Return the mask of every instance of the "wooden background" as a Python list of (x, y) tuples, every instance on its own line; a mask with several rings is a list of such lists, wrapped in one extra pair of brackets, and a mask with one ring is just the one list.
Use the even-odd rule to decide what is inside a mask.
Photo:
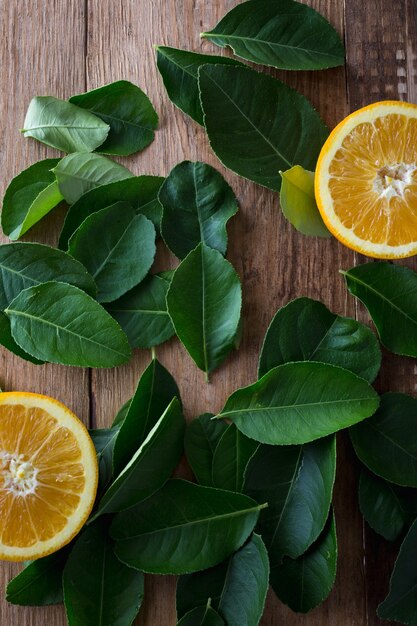
[[(236, 4), (234, 0), (25, 0), (0, 0), (1, 14), (0, 170), (2, 194), (11, 177), (37, 160), (56, 153), (19, 135), (28, 103), (33, 95), (52, 95), (65, 98), (118, 79), (129, 79), (146, 90), (160, 115), (160, 129), (153, 144), (145, 152), (123, 161), (134, 173), (167, 174), (173, 165), (184, 159), (205, 160), (221, 170), (234, 189), (240, 203), (240, 213), (229, 223), (229, 257), (242, 278), (244, 298), (244, 337), (240, 350), (229, 358), (213, 375), (209, 386), (176, 340), (157, 349), (157, 356), (174, 374), (180, 386), (188, 419), (204, 411), (218, 411), (231, 391), (254, 380), (260, 343), (269, 322), (276, 309), (296, 296), (306, 295), (323, 300), (333, 311), (366, 319), (363, 309), (357, 309), (353, 298), (348, 295), (338, 271), (363, 260), (334, 240), (317, 240), (297, 234), (280, 214), (277, 195), (240, 178), (223, 169), (210, 150), (204, 131), (174, 107), (167, 98), (155, 65), (153, 43), (219, 53), (210, 42), (200, 42), (199, 33), (212, 27), (224, 13)], [(313, 73), (273, 72), (307, 95), (331, 128), (353, 109), (380, 99), (407, 99), (417, 103), (416, 71), (417, 8), (414, 0), (307, 0), (309, 4), (326, 16), (346, 40), (348, 67)], [(363, 524), (357, 508), (357, 465), (345, 435), (340, 437), (335, 505), (339, 540), (339, 567), (336, 585), (327, 602), (307, 616), (294, 615), (270, 593), (262, 626), (374, 626), (381, 624), (374, 611), (386, 593), (389, 575), (397, 546), (387, 547)], [(55, 396), (69, 406), (90, 426), (107, 427), (119, 406), (133, 393), (138, 377), (150, 359), (149, 351), (137, 352), (130, 365), (112, 371), (88, 371), (49, 365), (36, 368), (3, 351), (0, 355), (0, 381), (2, 389), (35, 391)], [(174, 578), (149, 577), (146, 585), (147, 599), (137, 623), (143, 626), (175, 626)], [(62, 626), (66, 623), (62, 607), (42, 608), (16, 608), (0, 600), (0, 626)], [(415, 392), (417, 367), (410, 360), (385, 354), (378, 389)], [(30, 232), (26, 239), (55, 244), (65, 209), (59, 209)], [(0, 563), (0, 593), (9, 579), (20, 568)], [(165, 268), (174, 261), (164, 252), (160, 253), (159, 268)], [(411, 259), (405, 263), (417, 270), (417, 264)]]

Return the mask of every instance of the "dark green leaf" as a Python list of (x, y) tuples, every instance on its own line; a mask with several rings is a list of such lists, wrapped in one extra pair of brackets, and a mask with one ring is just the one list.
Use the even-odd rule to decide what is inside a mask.
[(212, 420), (213, 414), (209, 413), (205, 413), (194, 419), (187, 425), (184, 444), (187, 460), (198, 482), (203, 485), (213, 487), (212, 470), (212, 466), (214, 451), (218, 442), (228, 427), (225, 422), (218, 420)]
[(280, 203), (282, 211), (287, 220), (299, 231), (305, 235), (312, 236), (327, 237), (331, 236), (322, 219), (315, 200), (314, 183), (314, 173), (306, 170), (297, 164), (290, 169), (284, 172), (280, 172), (282, 180), (280, 195)]
[(305, 297), (293, 300), (277, 311), (269, 327), (262, 347), (259, 364), (259, 376), (263, 375), (276, 366), (293, 361), (317, 361), (340, 366), (371, 382), (376, 378), (381, 362), (381, 353), (377, 339), (368, 327), (353, 319), (339, 316), (329, 311), (323, 303)]
[(252, 385), (238, 390), (230, 396), (218, 417), (231, 419), (244, 434), (263, 443), (275, 445), (303, 444), (325, 436), (363, 420), (373, 414), (378, 406), (379, 400), (377, 394), (367, 382), (348, 371), (332, 365), (315, 362), (297, 362), (284, 364), (273, 369)]
[(6, 600), (10, 603), (18, 605), (31, 606), (41, 606), (61, 603), (63, 601), (62, 584), (62, 572), (68, 556), (68, 548), (66, 547), (46, 557), (31, 562), (15, 577), (8, 583), (6, 591)]
[(199, 244), (182, 262), (175, 272), (167, 296), (167, 307), (177, 335), (199, 368), (208, 374), (222, 362), (233, 347), (240, 317), (241, 305), (241, 287), (239, 278), (233, 267), (218, 251), (210, 249), (204, 244)]
[(51, 171), (58, 163), (60, 159), (46, 159), (33, 164), (23, 171), (12, 180), (6, 190), (3, 202), (1, 217), (1, 223), (4, 233), (14, 240), (18, 239), (64, 199), (60, 192), (54, 175)]
[(337, 558), (337, 542), (334, 515), (331, 514), (329, 521), (319, 538), (305, 554), (294, 560), (285, 556), (281, 564), (271, 569), (270, 583), (277, 596), (294, 611), (306, 613), (320, 604), (329, 594), (333, 586), (336, 574)]
[(256, 524), (261, 506), (245, 495), (200, 486), (181, 480), (171, 480), (156, 494), (129, 510), (116, 515), (112, 525), (112, 535), (116, 540), (116, 555), (126, 564), (150, 573), (173, 574), (183, 574), (208, 568), (218, 564), (239, 548), (246, 540)]
[(242, 490), (245, 472), (249, 462), (259, 445), (256, 441), (247, 437), (240, 432), (232, 422), (221, 437), (215, 449), (212, 462), (212, 470), (213, 486), (219, 488), (237, 492), (241, 492)]
[(154, 140), (154, 131), (158, 125), (158, 117), (148, 97), (140, 88), (128, 81), (120, 80), (85, 93), (71, 97), (69, 101), (81, 108), (89, 111), (109, 125), (110, 130), (106, 140), (100, 147), (100, 153), (126, 156), (142, 150)]
[(127, 362), (132, 354), (126, 336), (115, 320), (93, 299), (75, 286), (57, 282), (47, 282), (24, 290), (14, 299), (5, 311), (11, 322), (12, 336), (21, 348), (36, 358), (54, 363), (85, 367), (114, 367)]
[(417, 424), (417, 399), (402, 393), (386, 393), (381, 396), (381, 404), (376, 413), (369, 419), (351, 429), (350, 434), (357, 456), (371, 471), (384, 479), (402, 486), (417, 487), (417, 439), (415, 435)]
[(164, 84), (169, 97), (174, 104), (198, 123), (204, 126), (203, 113), (201, 106), (198, 85), (198, 71), (200, 66), (209, 63), (232, 65), (243, 65), (234, 59), (228, 57), (200, 54), (194, 52), (163, 46), (157, 46), (157, 65), (163, 79)]
[(128, 169), (117, 163), (101, 155), (88, 153), (77, 152), (62, 158), (53, 170), (57, 180), (60, 192), (69, 204), (73, 204), (84, 194), (90, 190), (104, 184), (122, 180), (133, 177), (133, 175)]
[(106, 523), (100, 522), (85, 529), (76, 541), (66, 564), (63, 577), (64, 595), (68, 626), (130, 626), (139, 611), (144, 595), (144, 578), (142, 573), (127, 567), (116, 558), (113, 551), (113, 543), (108, 534)]
[(89, 430), (90, 437), (92, 438), (96, 450), (99, 466), (99, 478), (98, 495), (101, 496), (105, 489), (112, 479), (113, 475), (113, 466), (112, 459), (114, 446), (118, 435), (120, 431), (120, 424), (119, 424), (110, 428), (92, 429)]
[(159, 194), (159, 199), (163, 207), (163, 214), (161, 224), (161, 232), (164, 240), (169, 249), (181, 260), (201, 242), (205, 243), (209, 247), (215, 249), (225, 255), (227, 247), (227, 235), (226, 226), (227, 222), (238, 210), (237, 202), (232, 190), (218, 171), (207, 164), (200, 162), (184, 161), (173, 168), (161, 187)]
[(199, 71), (199, 82), (205, 125), (212, 148), (222, 163), (227, 167), (242, 176), (271, 189), (279, 190), (281, 182), (279, 171), (288, 169), (294, 165), (300, 165), (309, 170), (314, 170), (319, 152), (328, 134), (326, 127), (310, 103), (301, 95), (278, 80), (249, 68), (217, 65), (203, 65)]
[(42, 364), (42, 361), (33, 357), (24, 351), (15, 341), (11, 333), (11, 328), (10, 321), (4, 313), (0, 311), (0, 345), (4, 347), (11, 352), (16, 355), (23, 359), (28, 361), (34, 364)]
[(230, 46), (236, 55), (255, 63), (291, 70), (314, 70), (343, 65), (345, 53), (341, 39), (333, 27), (318, 13), (310, 7), (292, 0), (281, 0), (275, 3), (268, 0), (249, 0), (236, 6), (222, 18), (216, 27), (202, 36), (221, 47)]
[(382, 343), (392, 352), (402, 355), (417, 357), (417, 274), (408, 268), (384, 262), (373, 262), (355, 267), (343, 273), (350, 292), (365, 304), (375, 324)]
[(197, 607), (185, 615), (183, 617), (177, 624), (177, 626), (224, 626), (224, 622), (218, 614), (208, 604), (207, 606)]

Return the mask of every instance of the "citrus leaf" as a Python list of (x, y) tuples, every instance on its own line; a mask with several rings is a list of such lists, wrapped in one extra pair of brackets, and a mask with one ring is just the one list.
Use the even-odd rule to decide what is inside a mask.
[(417, 487), (417, 442), (414, 434), (417, 426), (417, 399), (402, 393), (386, 393), (381, 396), (381, 402), (379, 408), (373, 416), (362, 424), (350, 429), (350, 435), (356, 454), (365, 466), (375, 474), (389, 481), (402, 486)]
[(159, 194), (159, 199), (163, 209), (161, 224), (161, 234), (168, 248), (181, 260), (201, 242), (212, 248), (217, 250), (225, 255), (227, 247), (227, 235), (226, 226), (227, 222), (238, 210), (237, 202), (234, 193), (219, 172), (207, 164), (200, 162), (184, 161), (173, 168), (161, 187)]
[(112, 541), (108, 535), (106, 523), (101, 521), (85, 529), (75, 542), (64, 570), (63, 579), (65, 606), (69, 626), (122, 626), (131, 625), (139, 610), (144, 596), (144, 577), (142, 573), (129, 568), (118, 560), (114, 554)]
[(43, 364), (44, 362), (31, 356), (22, 349), (20, 347), (15, 341), (11, 333), (11, 328), (10, 321), (4, 313), (0, 311), (0, 345), (21, 358), (34, 364)]
[(112, 479), (113, 475), (113, 466), (112, 459), (114, 446), (120, 431), (120, 424), (119, 424), (110, 428), (90, 429), (89, 433), (96, 450), (99, 467), (99, 477), (98, 496), (102, 496), (104, 491)]
[(228, 427), (226, 423), (218, 420), (212, 420), (213, 414), (209, 413), (204, 413), (193, 420), (187, 425), (184, 443), (187, 460), (198, 482), (203, 485), (213, 487), (212, 469), (213, 457), (216, 446), (222, 436)]
[(158, 125), (158, 117), (148, 97), (140, 88), (128, 81), (120, 80), (82, 94), (70, 97), (69, 102), (89, 111), (109, 125), (110, 129), (106, 140), (100, 146), (100, 153), (126, 156), (142, 150), (154, 140), (154, 131)]
[(105, 140), (109, 132), (109, 126), (96, 116), (66, 101), (50, 96), (39, 96), (33, 98), (29, 105), (22, 132), (25, 137), (32, 137), (49, 146), (68, 153), (79, 152), (90, 152), (100, 146)]
[(171, 101), (180, 109), (201, 125), (204, 125), (203, 114), (200, 101), (198, 85), (198, 70), (201, 65), (210, 63), (230, 65), (243, 65), (238, 61), (228, 57), (201, 54), (185, 50), (164, 46), (156, 46), (157, 56), (157, 66), (163, 80), (165, 88)]
[(368, 310), (377, 329), (380, 339), (384, 346), (394, 353), (413, 357), (417, 357), (417, 274), (408, 268), (384, 262), (374, 262), (357, 266), (343, 273), (350, 293), (362, 301)]
[(280, 195), (280, 203), (282, 211), (287, 220), (299, 231), (305, 235), (323, 237), (330, 237), (331, 234), (326, 227), (321, 217), (315, 200), (314, 185), (314, 173), (306, 170), (297, 164), (290, 169), (284, 172), (280, 172), (282, 180)]
[(273, 190), (279, 190), (281, 183), (279, 171), (286, 170), (294, 165), (300, 165), (307, 169), (314, 170), (319, 152), (328, 135), (326, 127), (310, 103), (301, 95), (278, 80), (245, 67), (235, 67), (220, 65), (203, 65), (199, 71), (199, 85), (206, 129), (213, 150), (224, 165), (238, 174)]
[(239, 278), (233, 267), (218, 251), (210, 249), (203, 243), (197, 246), (182, 262), (175, 272), (167, 294), (167, 303), (168, 311), (177, 335), (199, 368), (208, 373), (214, 369), (222, 362), (233, 347), (240, 317), (241, 303), (241, 287)]
[(208, 606), (197, 607), (182, 617), (182, 618), (177, 624), (177, 626), (224, 626), (224, 622), (218, 614), (212, 609), (210, 605), (206, 605)]
[(250, 0), (238, 5), (225, 15), (213, 30), (200, 35), (220, 47), (230, 46), (236, 55), (255, 63), (291, 70), (315, 70), (344, 65), (345, 50), (339, 35), (323, 16), (310, 7), (292, 0), (281, 0), (275, 3), (268, 0)]
[(284, 364), (273, 369), (252, 385), (238, 390), (230, 396), (218, 417), (231, 419), (244, 434), (260, 442), (275, 445), (303, 444), (325, 436), (352, 425), (372, 415), (378, 407), (379, 400), (377, 394), (367, 382), (348, 371), (336, 366), (315, 362), (297, 362)]
[(115, 516), (111, 529), (112, 535), (116, 540), (116, 556), (130, 566), (150, 573), (173, 574), (183, 574), (208, 568), (218, 564), (239, 548), (246, 540), (255, 526), (261, 506), (245, 495), (200, 486), (186, 481), (176, 479), (170, 481), (158, 492), (138, 505)]
[(118, 324), (96, 301), (75, 286), (58, 282), (47, 282), (24, 290), (14, 299), (5, 311), (11, 322), (12, 336), (21, 348), (36, 358), (54, 363), (84, 367), (114, 367), (128, 361), (131, 353), (127, 338)]
[(375, 379), (381, 365), (381, 353), (377, 339), (368, 327), (353, 319), (339, 316), (329, 311), (323, 303), (302, 296), (292, 301), (277, 311), (266, 333), (259, 361), (259, 376), (262, 376), (274, 367), (290, 361), (317, 361), (342, 367), (371, 382)]
[(237, 492), (241, 492), (243, 485), (245, 472), (247, 467), (259, 444), (255, 441), (247, 437), (240, 432), (232, 422), (227, 428), (219, 440), (216, 447), (213, 455), (212, 466), (213, 486), (219, 488)]
[(101, 185), (133, 177), (133, 174), (123, 166), (101, 155), (88, 153), (77, 152), (62, 158), (53, 170), (57, 180), (60, 192), (68, 203), (72, 204), (78, 200), (82, 195), (91, 189)]
[(45, 159), (30, 166), (14, 178), (7, 187), (4, 198), (1, 216), (1, 223), (4, 233), (14, 240), (18, 239), (64, 199), (60, 192), (54, 175), (51, 171), (58, 163), (60, 159)]

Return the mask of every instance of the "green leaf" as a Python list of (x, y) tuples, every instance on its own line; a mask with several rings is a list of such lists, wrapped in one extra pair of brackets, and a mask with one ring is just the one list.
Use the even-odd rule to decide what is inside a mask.
[(233, 267), (218, 251), (210, 249), (203, 243), (197, 246), (182, 262), (175, 272), (167, 294), (167, 307), (177, 335), (199, 368), (208, 373), (216, 368), (233, 348), (240, 317), (241, 305), (241, 287), (239, 278)]
[(272, 568), (281, 563), (284, 554), (296, 559), (306, 551), (322, 532), (329, 514), (336, 471), (336, 440), (334, 435), (303, 446), (275, 446), (261, 445), (252, 458), (246, 470), (244, 492), (258, 502), (268, 502), (268, 508), (261, 512), (257, 528), (264, 540), (268, 550)]
[(275, 445), (303, 444), (325, 436), (352, 425), (372, 415), (378, 407), (379, 400), (377, 394), (367, 382), (350, 372), (339, 367), (317, 362), (297, 362), (284, 364), (273, 369), (252, 385), (238, 390), (230, 396), (218, 417), (231, 419), (244, 434), (260, 442)]
[(281, 183), (279, 171), (286, 170), (294, 165), (300, 165), (309, 170), (314, 170), (319, 153), (328, 133), (325, 125), (310, 103), (301, 95), (278, 80), (245, 67), (233, 67), (218, 65), (203, 65), (199, 71), (199, 84), (205, 124), (212, 149), (223, 164), (238, 174), (257, 183), (274, 190), (279, 190)]
[(129, 410), (132, 399), (131, 397), (130, 399), (125, 402), (121, 407), (114, 418), (112, 423), (112, 427), (122, 425), (126, 417)]
[(101, 496), (113, 477), (113, 464), (112, 462), (114, 446), (120, 431), (120, 424), (119, 424), (110, 428), (90, 429), (89, 433), (96, 450), (99, 466), (99, 478), (98, 495)]
[(204, 125), (203, 116), (203, 112), (201, 106), (198, 85), (198, 69), (203, 65), (212, 63), (230, 65), (243, 65), (238, 61), (228, 57), (200, 54), (193, 52), (165, 46), (156, 46), (157, 56), (157, 66), (163, 80), (165, 88), (171, 101), (180, 109), (201, 125)]
[(156, 251), (155, 240), (155, 229), (151, 221), (147, 219), (144, 215), (136, 214), (134, 209), (128, 204), (120, 202), (101, 210), (89, 216), (71, 237), (68, 252), (85, 266), (92, 276), (96, 283), (98, 292), (97, 297), (98, 302), (110, 302), (115, 300), (137, 285), (144, 279), (153, 263)]
[(4, 233), (14, 240), (18, 239), (63, 200), (54, 175), (51, 171), (58, 163), (60, 159), (45, 159), (30, 166), (14, 178), (7, 187), (4, 198), (1, 216), (1, 223)]
[(75, 286), (57, 282), (47, 282), (24, 290), (14, 299), (5, 311), (11, 322), (12, 336), (21, 348), (36, 358), (54, 363), (84, 367), (114, 367), (127, 362), (132, 354), (126, 336), (115, 320), (93, 299)]
[(105, 513), (112, 513), (121, 511), (133, 506), (152, 495), (166, 483), (180, 460), (183, 450), (183, 442), (185, 423), (178, 400), (174, 398), (126, 466), (110, 486), (101, 500), (94, 518)]
[[(173, 377), (157, 359), (153, 359), (140, 377), (134, 396), (130, 400), (113, 452), (113, 464), (115, 474), (119, 474), (127, 464), (155, 426), (174, 398), (180, 402), (180, 392)], [(180, 405), (174, 412), (170, 419), (176, 419), (181, 407)]]
[(138, 285), (117, 300), (113, 302), (106, 307), (109, 312), (119, 323), (128, 337), (130, 344), (133, 348), (150, 348), (166, 341), (172, 337), (175, 332), (167, 310), (166, 297), (170, 283), (160, 275), (149, 275)]
[(150, 573), (173, 574), (183, 574), (208, 568), (218, 564), (239, 548), (246, 541), (256, 524), (261, 506), (245, 495), (200, 486), (183, 480), (171, 480), (157, 493), (135, 507), (116, 515), (112, 524), (112, 535), (116, 540), (116, 556), (130, 566)]
[(227, 428), (218, 442), (213, 455), (212, 466), (213, 486), (219, 488), (237, 492), (241, 492), (243, 487), (244, 477), (247, 466), (259, 445), (256, 441), (248, 438), (239, 431), (232, 422)]
[(113, 543), (108, 534), (106, 523), (100, 522), (86, 528), (78, 538), (71, 552), (64, 570), (63, 580), (65, 607), (69, 626), (126, 626), (131, 624), (139, 611), (144, 595), (144, 578), (142, 573), (127, 567), (116, 558), (113, 549)]
[(48, 556), (31, 562), (16, 576), (8, 583), (6, 591), (6, 599), (10, 604), (29, 606), (41, 606), (61, 603), (63, 601), (62, 584), (62, 572), (68, 556), (68, 548), (66, 547)]
[(274, 367), (290, 361), (317, 361), (342, 367), (371, 382), (375, 379), (381, 365), (381, 353), (377, 339), (368, 327), (353, 319), (339, 316), (329, 311), (323, 303), (302, 296), (292, 301), (277, 311), (266, 333), (259, 361), (259, 376), (262, 376)]
[(407, 356), (417, 357), (417, 274), (408, 268), (385, 262), (374, 262), (357, 266), (343, 273), (349, 290), (352, 294), (362, 301), (368, 310), (377, 329), (380, 339), (384, 346), (394, 353)]
[(127, 202), (135, 209), (136, 213), (144, 215), (153, 222), (158, 232), (162, 212), (162, 208), (157, 198), (159, 190), (164, 178), (156, 176), (133, 176), (124, 180), (102, 185), (92, 189), (83, 195), (69, 208), (59, 240), (59, 248), (67, 250), (70, 237), (78, 228), (88, 216), (117, 202)]
[(378, 606), (377, 613), (380, 618), (386, 620), (392, 620), (412, 626), (417, 626), (417, 570), (415, 566), (417, 557), (417, 520), (415, 520), (411, 527), (402, 544), (391, 576), (389, 594), (382, 603)]
[(321, 217), (315, 200), (314, 185), (314, 173), (306, 170), (297, 164), (290, 169), (284, 172), (280, 172), (282, 180), (280, 195), (280, 203), (282, 211), (287, 220), (299, 231), (305, 235), (323, 237), (330, 237), (331, 234), (326, 227)]
[(84, 194), (90, 190), (101, 185), (133, 177), (133, 175), (128, 169), (117, 163), (103, 156), (95, 154), (77, 152), (69, 155), (60, 160), (56, 167), (52, 170), (56, 177), (60, 191), (65, 199), (69, 204), (73, 204)]
[(269, 583), (269, 565), (267, 552), (262, 540), (258, 535), (254, 534), (249, 541), (225, 562), (214, 568), (193, 574), (183, 576), (178, 580), (176, 597), (177, 609), (177, 614), (179, 618), (197, 606), (206, 602), (207, 598), (211, 598), (211, 605), (224, 619), (228, 626), (257, 626), (262, 616)]
[(250, 0), (238, 5), (225, 15), (213, 30), (200, 35), (220, 47), (230, 46), (235, 55), (253, 62), (282, 69), (295, 70), (316, 70), (343, 65), (345, 52), (341, 39), (333, 27), (317, 12), (309, 6), (290, 0), (281, 0), (275, 3), (268, 0)]
[(417, 441), (415, 435), (417, 423), (417, 399), (402, 393), (386, 393), (381, 396), (380, 407), (371, 419), (367, 420), (362, 424), (350, 429), (350, 435), (356, 454), (365, 466), (375, 474), (389, 481), (402, 486), (417, 487)]
[(93, 114), (63, 100), (50, 96), (41, 96), (32, 98), (27, 112), (22, 132), (25, 137), (32, 137), (49, 146), (68, 153), (79, 152), (91, 152), (104, 142), (109, 132), (109, 126)]
[(11, 327), (10, 322), (6, 315), (2, 312), (0, 312), (0, 345), (1, 345), (14, 354), (19, 357), (34, 364), (43, 364), (43, 361), (35, 358), (30, 355), (22, 349), (20, 347), (15, 341), (11, 333)]
[(69, 102), (89, 111), (109, 125), (110, 130), (106, 140), (100, 147), (100, 153), (126, 156), (142, 150), (154, 140), (154, 131), (158, 125), (158, 116), (146, 94), (140, 88), (128, 81), (120, 80), (85, 93), (71, 97)]
[(182, 260), (189, 253), (201, 242), (212, 248), (217, 250), (225, 255), (227, 247), (227, 235), (226, 226), (227, 222), (238, 210), (237, 202), (234, 193), (219, 172), (207, 164), (200, 162), (184, 161), (173, 168), (160, 189), (159, 198), (163, 208), (161, 227), (162, 236), (169, 249)]
[(209, 603), (207, 606), (197, 607), (185, 615), (183, 617), (177, 624), (177, 626), (224, 626), (224, 622), (218, 614), (211, 607)]
[(289, 606), (293, 611), (306, 613), (320, 604), (329, 594), (335, 581), (337, 561), (337, 542), (334, 515), (331, 514), (327, 525), (320, 537), (305, 554), (294, 560), (288, 557), (284, 557), (282, 564), (271, 568), (270, 584), (280, 600)]
[(187, 460), (198, 482), (203, 485), (213, 487), (212, 469), (213, 457), (215, 449), (220, 439), (228, 427), (225, 422), (217, 420), (212, 420), (213, 414), (209, 413), (204, 413), (187, 424), (184, 443)]

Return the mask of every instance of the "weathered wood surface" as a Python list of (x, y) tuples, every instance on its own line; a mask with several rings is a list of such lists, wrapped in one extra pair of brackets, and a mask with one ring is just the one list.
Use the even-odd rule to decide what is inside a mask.
[[(187, 417), (219, 409), (231, 391), (254, 380), (260, 343), (274, 310), (296, 296), (305, 295), (321, 299), (336, 312), (365, 318), (345, 289), (338, 271), (361, 260), (334, 240), (315, 240), (298, 235), (281, 216), (276, 195), (224, 170), (211, 152), (203, 131), (169, 102), (155, 66), (153, 44), (163, 44), (214, 53), (212, 44), (199, 41), (199, 33), (211, 26), (235, 4), (233, 0), (109, 0), (0, 0), (1, 14), (0, 61), (1, 83), (0, 106), (1, 132), (0, 155), (2, 193), (11, 177), (34, 161), (54, 153), (34, 141), (24, 139), (18, 135), (30, 97), (39, 93), (65, 97), (124, 77), (145, 88), (160, 114), (160, 128), (155, 141), (145, 152), (124, 161), (135, 173), (165, 174), (181, 159), (205, 160), (221, 170), (237, 194), (242, 209), (229, 225), (229, 257), (242, 277), (244, 294), (244, 335), (241, 347), (213, 376), (209, 386), (176, 340), (156, 350), (160, 359), (173, 372), (181, 388)], [(276, 73), (309, 97), (331, 127), (352, 109), (382, 98), (406, 98), (417, 103), (416, 66), (417, 8), (412, 0), (303, 0), (324, 14), (347, 40), (347, 67), (316, 73)], [(346, 436), (339, 440), (339, 456), (335, 503), (339, 540), (339, 567), (336, 585), (328, 601), (307, 616), (295, 616), (270, 593), (262, 626), (375, 626), (382, 623), (375, 617), (375, 609), (385, 592), (395, 550), (388, 548), (364, 527), (356, 505), (357, 468)], [(1, 388), (31, 390), (55, 396), (72, 408), (86, 423), (98, 427), (108, 425), (120, 404), (132, 394), (138, 377), (151, 357), (148, 352), (138, 352), (128, 366), (111, 371), (85, 371), (55, 366), (33, 367), (1, 351)], [(150, 577), (147, 581), (147, 599), (138, 622), (142, 626), (175, 626), (174, 578)], [(10, 606), (0, 599), (0, 625), (5, 626), (63, 626), (66, 622), (62, 607), (29, 609)], [(378, 388), (415, 392), (415, 366), (411, 360), (395, 358), (386, 353)], [(64, 213), (59, 210), (30, 232), (26, 238), (55, 244)], [(19, 568), (2, 563), (0, 567), (0, 590)], [(158, 261), (160, 269), (173, 265), (173, 258), (161, 250)]]

